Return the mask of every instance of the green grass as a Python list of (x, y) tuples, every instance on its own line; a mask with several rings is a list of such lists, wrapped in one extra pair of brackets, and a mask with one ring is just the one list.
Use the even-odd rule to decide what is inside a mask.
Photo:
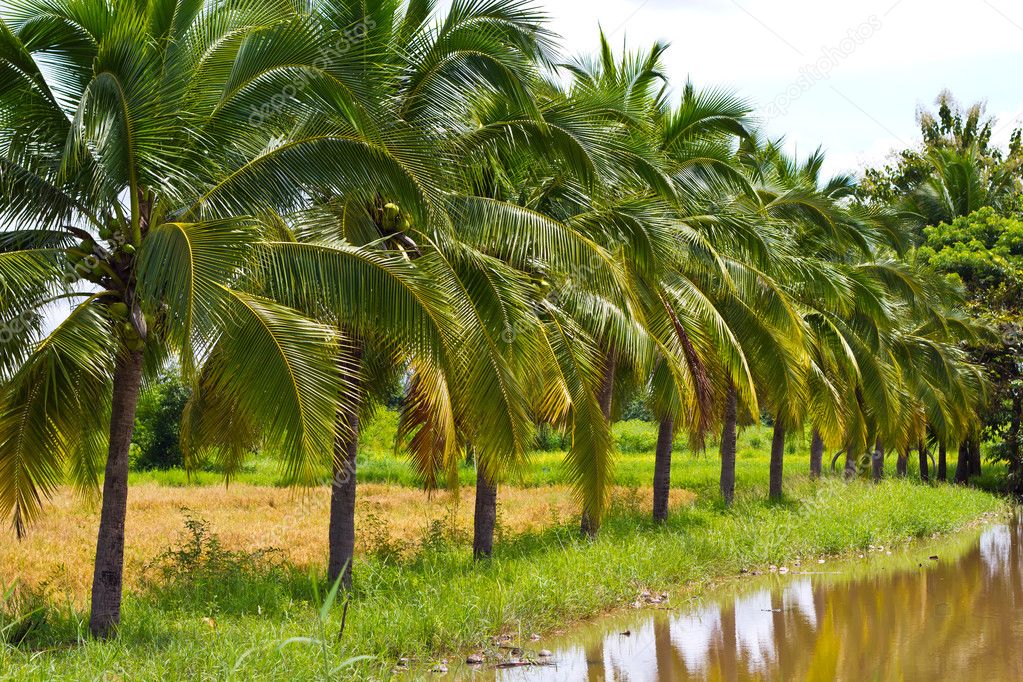
[[(358, 476), (359, 482), (388, 484), (418, 488), (422, 483), (408, 464), (395, 454), (394, 443), (397, 421), (397, 413), (382, 409), (361, 429)], [(639, 420), (616, 423), (614, 432), (619, 452), (615, 480), (618, 485), (629, 487), (649, 486), (652, 481), (657, 430), (654, 425)], [(708, 496), (717, 490), (719, 477), (718, 440), (712, 436), (703, 451), (693, 451), (684, 439), (676, 441), (672, 479), (672, 487), (683, 487)], [(772, 432), (770, 427), (758, 426), (742, 430), (738, 436), (736, 474), (739, 486), (767, 483), (769, 454)], [(507, 474), (505, 483), (522, 487), (536, 487), (568, 483), (563, 467), (564, 451), (534, 451), (525, 469)], [(178, 487), (223, 485), (225, 476), (216, 470), (185, 471), (181, 469), (132, 472), (130, 479), (131, 484), (150, 483)], [(278, 463), (270, 454), (256, 454), (232, 480), (240, 483), (279, 487), (287, 485)], [(786, 471), (801, 476), (808, 470), (808, 438), (797, 438), (787, 444)], [(997, 490), (1004, 475), (1004, 465), (985, 463), (984, 475), (975, 483), (987, 490)], [(475, 485), (475, 469), (470, 463), (459, 466), (459, 479), (462, 486)], [(918, 477), (918, 462), (915, 451), (909, 459), (910, 477)], [(896, 460), (890, 453), (885, 463), (888, 474), (894, 474)], [(956, 453), (949, 452), (949, 478), (954, 474)], [(824, 469), (830, 469), (832, 453), (825, 456)], [(323, 479), (329, 478), (329, 472), (324, 468)], [(844, 463), (843, 459), (838, 462), (839, 471)]]
[[(502, 541), (492, 562), (474, 566), (466, 540), (436, 526), (420, 540), (420, 549), (404, 560), (382, 550), (356, 560), (356, 583), (343, 636), (338, 640), (342, 609), (336, 605), (321, 623), (319, 606), (326, 589), (273, 555), (241, 555), (221, 550), (210, 538), (165, 559), (164, 569), (142, 593), (126, 598), (120, 638), (106, 644), (88, 640), (86, 615), (72, 606), (43, 605), (37, 615), (6, 630), (24, 639), (19, 646), (0, 645), (0, 676), (21, 679), (96, 679), (106, 675), (128, 679), (267, 679), (386, 678), (400, 655), (422, 664), (485, 644), (493, 634), (545, 632), (632, 601), (641, 589), (700, 591), (714, 579), (774, 563), (861, 550), (872, 544), (886, 546), (963, 528), (986, 513), (1004, 510), (1004, 503), (986, 492), (961, 487), (920, 485), (911, 480), (845, 484), (832, 476), (817, 484), (808, 480), (805, 444), (789, 445), (785, 501), (765, 502), (769, 438), (758, 428), (742, 435), (738, 468), (739, 493), (735, 507), (725, 511), (717, 500), (717, 457), (680, 451), (675, 465), (674, 482), (698, 493), (698, 502), (675, 513), (666, 527), (654, 527), (634, 496), (619, 495), (597, 541), (580, 540), (574, 519), (554, 519), (550, 530)], [(617, 427), (622, 453), (619, 483), (648, 486), (653, 461), (651, 425), (624, 424)], [(521, 483), (534, 486), (560, 480), (559, 454), (538, 454), (531, 469), (520, 474)], [(415, 484), (402, 463), (381, 454), (379, 467), (363, 466), (366, 479)], [(274, 483), (272, 469), (260, 465), (244, 473), (254, 481)], [(328, 675), (347, 660), (364, 654), (375, 657)], [(171, 474), (144, 474), (171, 485), (182, 482)]]
[[(409, 465), (395, 454), (393, 445), (397, 424), (396, 413), (380, 409), (374, 419), (368, 422), (361, 431), (358, 476), (360, 482), (420, 487), (421, 483)], [(657, 430), (654, 425), (639, 421), (616, 423), (614, 430), (619, 452), (616, 474), (616, 484), (628, 487), (647, 486), (652, 481)], [(673, 469), (672, 485), (702, 491), (716, 488), (719, 474), (716, 439), (709, 439), (704, 452), (691, 450), (683, 439), (675, 443), (675, 456), (680, 465)], [(750, 482), (766, 481), (768, 449), (771, 441), (770, 427), (759, 426), (743, 430), (738, 438), (737, 459), (737, 480)], [(523, 487), (535, 487), (568, 483), (563, 469), (564, 451), (534, 451), (525, 469), (508, 473), (505, 483)], [(223, 485), (224, 476), (216, 470), (202, 470), (189, 473), (181, 469), (132, 472), (130, 483), (153, 483), (176, 487), (194, 485)], [(286, 484), (278, 464), (271, 455), (257, 453), (232, 480), (253, 485), (282, 486)], [(794, 442), (788, 445), (792, 469), (801, 471), (808, 466), (805, 456), (797, 459), (797, 454), (806, 450), (808, 443)], [(475, 485), (475, 469), (470, 463), (459, 467), (459, 480), (462, 485)], [(330, 475), (324, 470), (324, 478)]]

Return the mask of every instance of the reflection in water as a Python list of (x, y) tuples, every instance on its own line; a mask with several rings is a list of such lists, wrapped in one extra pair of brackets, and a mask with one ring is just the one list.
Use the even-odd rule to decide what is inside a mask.
[[(595, 631), (556, 652), (557, 668), (520, 669), (501, 675), (501, 680), (626, 680), (630, 681), (706, 679), (719, 680), (1023, 680), (1023, 531), (1018, 523), (989, 530), (960, 556), (932, 561), (918, 549), (902, 557), (883, 560), (861, 576), (848, 573), (864, 570), (848, 568), (837, 575), (798, 576), (680, 613), (660, 612), (609, 631)], [(946, 547), (939, 552), (955, 554), (954, 548)]]

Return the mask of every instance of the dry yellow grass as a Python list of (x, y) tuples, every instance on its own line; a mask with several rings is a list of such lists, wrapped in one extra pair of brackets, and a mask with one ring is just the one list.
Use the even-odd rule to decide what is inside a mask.
[[(229, 487), (177, 488), (148, 484), (130, 489), (126, 532), (125, 579), (128, 590), (138, 589), (144, 565), (178, 542), (184, 525), (183, 507), (209, 522), (211, 531), (219, 536), (226, 549), (249, 551), (271, 547), (281, 549), (290, 562), (298, 566), (320, 565), (326, 558), (326, 531), (329, 496), (327, 488), (304, 493), (279, 488), (236, 485)], [(49, 503), (44, 517), (31, 528), (29, 536), (19, 543), (8, 530), (0, 538), (0, 584), (19, 583), (58, 597), (69, 596), (79, 603), (88, 597), (95, 539), (98, 527), (98, 509), (64, 489)], [(364, 552), (383, 541), (413, 550), (435, 522), (443, 523), (446, 530), (471, 536), (474, 489), (466, 487), (457, 499), (445, 492), (428, 497), (423, 491), (395, 486), (368, 484), (360, 486), (357, 516), (358, 552)], [(501, 489), (499, 515), (502, 531), (509, 536), (542, 529), (553, 524), (569, 522), (578, 509), (570, 488), (558, 486), (528, 489), (506, 487)], [(616, 498), (648, 508), (652, 499), (650, 491), (616, 490)], [(691, 503), (694, 495), (682, 490), (673, 490), (672, 506)]]

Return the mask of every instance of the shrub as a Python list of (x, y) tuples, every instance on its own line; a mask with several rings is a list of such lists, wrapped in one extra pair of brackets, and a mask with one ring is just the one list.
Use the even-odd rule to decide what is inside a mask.
[(136, 419), (132, 467), (137, 470), (165, 470), (184, 466), (180, 443), (181, 420), (185, 406), (192, 393), (175, 374), (167, 374), (159, 382), (147, 388), (140, 399)]
[(555, 452), (564, 451), (568, 449), (570, 445), (570, 441), (567, 433), (548, 424), (540, 424), (536, 431), (535, 442), (535, 449), (541, 452)]
[(297, 572), (287, 564), (284, 553), (275, 547), (252, 551), (233, 551), (224, 548), (220, 539), (211, 529), (209, 523), (186, 509), (181, 509), (185, 517), (185, 530), (177, 545), (165, 551), (144, 567), (144, 575), (152, 593), (163, 606), (198, 611), (210, 617), (222, 611), (249, 612), (285, 604), (295, 591)]
[(620, 422), (613, 427), (619, 452), (626, 454), (653, 452), (656, 448), (658, 434), (656, 429), (651, 429), (647, 422), (635, 420)]
[(624, 421), (635, 421), (652, 422), (656, 420), (655, 416), (649, 407), (649, 395), (645, 392), (641, 392), (626, 403), (620, 418)]

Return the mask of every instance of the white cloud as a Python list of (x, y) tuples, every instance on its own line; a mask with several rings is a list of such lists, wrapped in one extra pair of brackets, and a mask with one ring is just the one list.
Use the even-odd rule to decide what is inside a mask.
[[(913, 141), (918, 134), (914, 116), (918, 106), (930, 106), (938, 92), (948, 87), (965, 102), (987, 99), (1004, 124), (1023, 115), (1023, 95), (1017, 76), (1023, 69), (1023, 8), (1017, 0), (863, 0), (855, 4), (802, 0), (546, 0), (539, 3), (552, 16), (552, 28), (562, 36), (565, 55), (595, 52), (598, 26), (602, 26), (619, 49), (626, 40), (632, 48), (645, 48), (657, 39), (672, 43), (664, 61), (676, 86), (691, 78), (700, 86), (730, 86), (756, 104), (762, 113), (805, 75), (804, 68), (831, 54), (827, 77), (818, 79), (766, 125), (772, 136), (784, 136), (803, 153), (822, 145), (829, 153), (828, 172), (856, 170)], [(851, 45), (848, 33), (866, 24), (874, 26), (867, 38)], [(996, 140), (1004, 145), (1010, 132), (1004, 129)]]
[[(1018, 46), (1023, 36), (1023, 10), (1005, 0), (971, 3), (968, 11), (960, 0), (864, 0), (858, 3), (826, 3), (810, 0), (704, 0), (684, 2), (661, 0), (561, 0), (543, 3), (570, 52), (593, 50), (598, 22), (618, 39), (626, 35), (632, 43), (643, 44), (660, 39), (673, 43), (671, 60), (681, 74), (692, 73), (702, 80), (727, 81), (797, 73), (799, 68), (817, 59), (824, 49), (837, 46), (862, 24), (873, 21), (881, 27), (870, 40), (868, 49), (860, 50), (848, 60), (848, 70), (900, 69), (955, 59), (1019, 52)], [(1016, 15), (1018, 26), (1005, 19)]]

